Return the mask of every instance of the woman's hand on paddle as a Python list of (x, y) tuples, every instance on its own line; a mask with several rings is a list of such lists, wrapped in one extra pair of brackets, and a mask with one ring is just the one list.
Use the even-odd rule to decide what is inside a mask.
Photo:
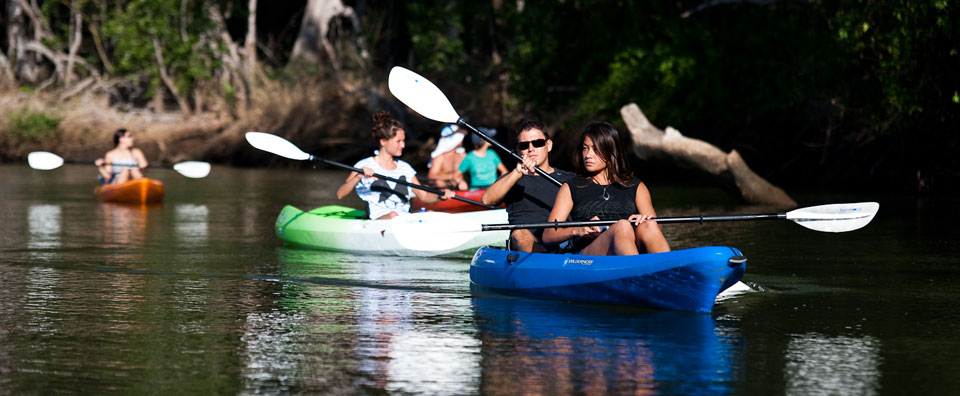
[[(603, 230), (598, 226), (586, 226), (584, 227), (580, 227), (574, 228), (573, 232), (574, 236), (585, 237), (590, 238), (594, 238), (600, 235)], [(600, 220), (596, 215), (589, 220)]]
[(105, 165), (105, 163), (104, 159), (100, 158), (97, 158), (94, 163), (96, 167), (101, 167)]
[(635, 214), (630, 216), (629, 216), (628, 220), (632, 223), (634, 227), (639, 227), (640, 225), (648, 220), (650, 220), (654, 219), (654, 217), (649, 215), (643, 214)]
[(361, 173), (354, 171), (349, 174), (345, 180), (344, 184), (338, 188), (336, 194), (338, 199), (342, 199), (350, 193), (363, 178), (368, 177), (373, 177), (374, 172), (372, 168), (366, 167), (362, 168), (363, 173)]

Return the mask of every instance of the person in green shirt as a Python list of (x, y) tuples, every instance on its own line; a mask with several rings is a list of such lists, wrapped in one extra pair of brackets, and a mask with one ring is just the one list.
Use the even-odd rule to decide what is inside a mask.
[[(474, 149), (465, 156), (458, 169), (461, 173), (469, 176), (471, 190), (476, 190), (485, 189), (491, 185), (497, 180), (498, 176), (507, 173), (507, 170), (499, 157), (488, 142), (475, 134), (471, 136)], [(481, 132), (492, 138), (496, 133), (496, 129), (479, 128)]]

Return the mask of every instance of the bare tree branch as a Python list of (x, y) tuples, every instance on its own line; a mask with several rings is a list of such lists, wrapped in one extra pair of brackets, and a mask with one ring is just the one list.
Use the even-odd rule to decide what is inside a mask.
[(157, 38), (153, 36), (152, 40), (155, 52), (159, 73), (162, 80), (168, 89), (177, 101), (181, 111), (183, 114), (187, 115), (191, 113), (190, 107), (180, 94), (173, 80), (167, 74), (160, 44)]
[(29, 3), (25, 0), (16, 0), (20, 5), (25, 13), (31, 21), (34, 28), (34, 35), (33, 39), (39, 41), (45, 38), (54, 36), (44, 20), (41, 17), (42, 13), (35, 0)]
[[(239, 53), (237, 45), (230, 36), (226, 28), (225, 19), (215, 5), (211, 4), (208, 8), (208, 14), (216, 26), (214, 30), (221, 40), (226, 46), (229, 52), (229, 57), (225, 57), (225, 63), (232, 72), (240, 73), (239, 79), (243, 88), (241, 93), (246, 107), (251, 106), (250, 83), (242, 72), (243, 68), (243, 63)], [(215, 51), (217, 50), (216, 45), (211, 42), (210, 44)]]
[(70, 46), (63, 78), (65, 87), (69, 88), (71, 82), (74, 59), (81, 43), (82, 35), (82, 17), (79, 8), (78, 0), (71, 0), (71, 11), (72, 15), (71, 22), (71, 28), (70, 35), (74, 37)]
[(95, 83), (98, 79), (95, 77), (88, 77), (78, 83), (73, 87), (67, 90), (60, 94), (60, 100), (65, 100), (83, 91), (87, 88)]
[(309, 0), (292, 53), (293, 58), (301, 57), (312, 62), (316, 62), (318, 58), (319, 47), (322, 47), (330, 59), (335, 71), (339, 71), (339, 62), (334, 48), (327, 37), (331, 21), (340, 16), (350, 18), (353, 23), (355, 16), (353, 8), (345, 5), (342, 0)]
[(0, 51), (0, 72), (2, 72), (2, 76), (7, 80), (12, 83), (15, 81), (10, 65), (8, 58)]
[(188, 0), (181, 0), (180, 7), (180, 24), (179, 28), (181, 40), (185, 42), (188, 41), (188, 35), (186, 30), (187, 20), (187, 4)]
[(62, 65), (58, 55), (38, 41), (29, 41), (22, 45), (22, 49), (25, 51), (33, 51), (50, 60), (53, 64), (55, 68), (55, 72), (45, 81), (38, 86), (38, 90), (42, 90), (57, 80), (59, 76), (63, 76), (63, 65)]
[(248, 19), (248, 27), (245, 39), (245, 66), (244, 70), (246, 80), (252, 83), (256, 67), (256, 53), (257, 49), (256, 42), (256, 22), (257, 0), (249, 0), (248, 3), (249, 12)]
[(112, 74), (114, 67), (110, 61), (103, 47), (102, 42), (99, 35), (99, 27), (95, 24), (91, 24), (93, 23), (87, 25), (92, 38), (99, 57), (104, 66), (105, 70), (107, 74)]

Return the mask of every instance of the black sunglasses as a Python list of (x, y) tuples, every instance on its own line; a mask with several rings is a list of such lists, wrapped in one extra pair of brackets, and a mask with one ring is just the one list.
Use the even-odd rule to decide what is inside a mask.
[(535, 140), (522, 142), (518, 142), (516, 146), (517, 151), (522, 151), (527, 149), (531, 145), (536, 148), (544, 147), (546, 143), (546, 139), (537, 139)]

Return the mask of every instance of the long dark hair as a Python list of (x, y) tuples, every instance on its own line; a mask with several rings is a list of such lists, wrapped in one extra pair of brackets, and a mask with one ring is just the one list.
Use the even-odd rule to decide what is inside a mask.
[(117, 147), (119, 143), (120, 138), (121, 138), (128, 132), (125, 128), (121, 128), (117, 130), (116, 130), (113, 136), (113, 139), (114, 147)]
[(606, 164), (605, 172), (608, 180), (623, 186), (632, 186), (634, 175), (628, 163), (618, 130), (611, 124), (607, 122), (593, 122), (586, 126), (580, 137), (574, 153), (576, 173), (581, 177), (588, 178), (592, 176), (584, 167), (582, 150), (586, 137), (591, 138), (597, 152)]
[(384, 111), (379, 111), (373, 115), (372, 119), (373, 121), (372, 134), (374, 138), (378, 140), (388, 140), (392, 138), (396, 135), (398, 130), (403, 129), (402, 123), (392, 118), (388, 112)]

